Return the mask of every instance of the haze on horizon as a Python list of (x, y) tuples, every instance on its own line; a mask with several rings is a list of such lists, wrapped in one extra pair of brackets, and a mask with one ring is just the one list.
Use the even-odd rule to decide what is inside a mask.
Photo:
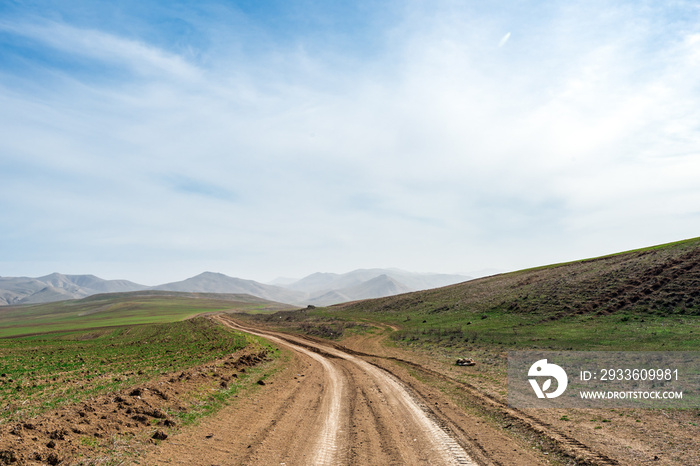
[(92, 273), (106, 279), (122, 278), (149, 285), (184, 279), (206, 270), (265, 282), (284, 275), (299, 278), (317, 271), (343, 273), (357, 268), (394, 267), (417, 272), (464, 273), (487, 268), (510, 270), (589, 257), (700, 236), (700, 20), (700, 10), (695, 2), (469, 2), (439, 1), (320, 2), (183, 1), (51, 2), (3, 2), (0, 13), (0, 276)]

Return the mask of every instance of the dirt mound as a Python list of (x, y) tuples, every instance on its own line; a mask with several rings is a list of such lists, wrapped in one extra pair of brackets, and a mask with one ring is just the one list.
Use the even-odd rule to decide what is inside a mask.
[(0, 427), (0, 465), (59, 464), (70, 464), (75, 460), (86, 461), (105, 455), (106, 451), (116, 452), (127, 449), (132, 439), (149, 439), (153, 442), (167, 438), (167, 431), (177, 426), (178, 413), (186, 413), (195, 399), (212, 390), (226, 390), (230, 382), (247, 368), (267, 360), (267, 350), (252, 353), (244, 350), (208, 364), (169, 374), (145, 384), (92, 399), (86, 402), (61, 408), (34, 418)]

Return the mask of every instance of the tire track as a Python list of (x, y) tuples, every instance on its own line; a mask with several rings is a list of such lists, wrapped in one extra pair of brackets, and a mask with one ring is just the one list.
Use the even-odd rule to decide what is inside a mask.
[(244, 456), (242, 460), (244, 464), (249, 464), (263, 445), (265, 440), (275, 428), (280, 421), (287, 415), (289, 408), (297, 399), (301, 390), (301, 386), (297, 386), (289, 396), (285, 398), (279, 409), (276, 410), (272, 416), (270, 423), (253, 437), (250, 442), (251, 445), (257, 445), (257, 448), (252, 449)]
[[(348, 464), (367, 464), (370, 458), (379, 463), (400, 465), (405, 464), (397, 460), (391, 462), (390, 458), (400, 458), (400, 450), (394, 441), (390, 438), (390, 428), (382, 421), (381, 417), (377, 412), (371, 399), (370, 390), (364, 386), (353, 371), (345, 369), (355, 395), (349, 397), (350, 443), (348, 453)], [(369, 438), (378, 438), (379, 445), (373, 451), (369, 447)]]
[(441, 454), (444, 464), (469, 465), (477, 465), (460, 445), (430, 416), (424, 404), (419, 402), (410, 395), (403, 384), (393, 375), (361, 359), (351, 356), (347, 357), (366, 372), (372, 375), (376, 383), (384, 380), (383, 384), (409, 414), (415, 422), (422, 426), (425, 431), (430, 434), (428, 437), (436, 450)]
[(306, 352), (310, 356), (322, 364), (328, 376), (327, 386), (324, 390), (324, 395), (320, 410), (325, 414), (320, 434), (314, 450), (313, 463), (320, 465), (330, 465), (337, 464), (335, 460), (336, 458), (338, 447), (337, 437), (340, 430), (340, 423), (341, 401), (344, 392), (340, 374), (337, 368), (321, 355), (315, 353), (299, 347), (299, 351)]
[(326, 384), (323, 388), (323, 392), (319, 410), (323, 415), (323, 421), (312, 453), (312, 464), (319, 465), (332, 465), (337, 464), (336, 459), (338, 448), (338, 435), (340, 428), (341, 401), (343, 397), (343, 388), (342, 379), (338, 368), (329, 362), (328, 358), (303, 346), (277, 336), (245, 328), (233, 321), (217, 316), (215, 319), (226, 326), (258, 336), (262, 337), (284, 346), (288, 347), (309, 357), (320, 363), (326, 375)]

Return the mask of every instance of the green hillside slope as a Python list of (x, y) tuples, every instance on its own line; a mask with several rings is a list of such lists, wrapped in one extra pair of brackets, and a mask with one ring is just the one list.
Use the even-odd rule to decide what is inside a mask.
[(503, 345), (509, 347), (565, 349), (615, 348), (622, 349), (698, 349), (700, 330), (700, 238), (688, 240), (602, 257), (496, 275), (442, 288), (391, 297), (345, 304), (317, 310), (312, 313), (325, 318), (380, 321), (400, 327), (393, 337), (400, 341), (422, 343)]

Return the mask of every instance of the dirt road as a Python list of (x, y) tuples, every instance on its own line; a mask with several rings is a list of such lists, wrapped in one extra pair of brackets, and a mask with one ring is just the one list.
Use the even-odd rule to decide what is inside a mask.
[[(322, 420), (317, 433), (310, 435), (309, 439), (316, 438), (310, 455), (312, 464), (345, 464), (349, 458), (357, 458), (363, 465), (373, 460), (385, 465), (398, 460), (403, 464), (419, 463), (426, 464), (455, 464), (472, 465), (476, 464), (458, 443), (437, 425), (402, 384), (388, 373), (356, 357), (329, 347), (311, 346), (308, 341), (288, 336), (282, 337), (243, 328), (236, 324), (227, 324), (267, 338), (282, 346), (286, 346), (320, 363), (323, 368), (325, 385), (320, 406)], [(358, 459), (357, 445), (348, 444), (348, 436), (343, 434), (357, 428), (357, 421), (371, 421), (367, 427), (377, 435), (367, 436), (358, 444), (363, 445), (362, 459)], [(357, 397), (365, 400), (365, 407), (358, 406)], [(382, 461), (382, 456), (389, 451), (393, 453)], [(349, 406), (342, 406), (342, 402), (349, 402)]]
[(245, 327), (223, 316), (217, 318), (223, 324), (264, 337), (293, 354), (284, 370), (250, 399), (226, 409), (196, 428), (181, 433), (158, 446), (147, 460), (146, 464), (291, 464), (336, 465), (340, 464), (385, 465), (427, 464), (444, 465), (505, 464), (542, 464), (530, 451), (520, 451), (508, 442), (492, 441), (509, 451), (508, 455), (512, 461), (492, 460), (476, 449), (465, 431), (453, 429), (429, 405), (442, 403), (433, 399), (427, 401), (393, 375), (361, 358), (332, 346), (298, 337)]

